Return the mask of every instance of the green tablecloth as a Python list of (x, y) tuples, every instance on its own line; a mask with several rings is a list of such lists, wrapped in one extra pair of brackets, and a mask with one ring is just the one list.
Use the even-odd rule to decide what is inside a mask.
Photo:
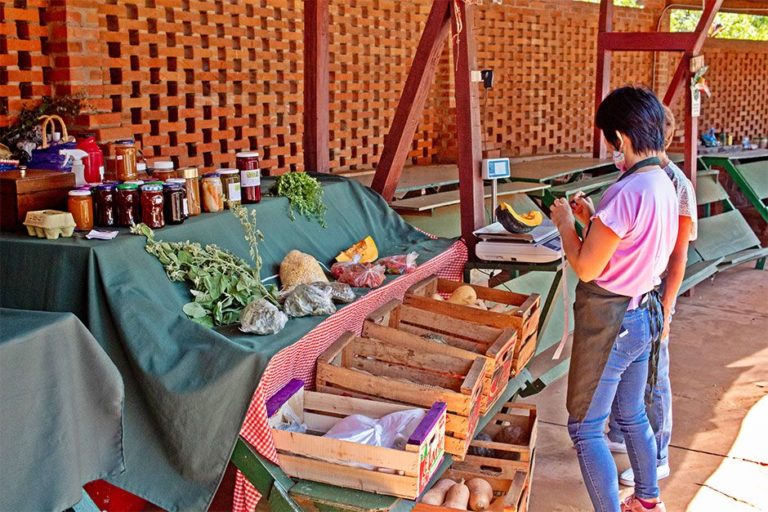
[[(72, 311), (81, 318), (119, 368), (126, 387), (125, 436), (126, 473), (108, 481), (168, 509), (204, 509), (211, 500), (225, 469), (250, 400), (261, 375), (272, 356), (301, 337), (326, 317), (293, 319), (279, 335), (260, 337), (240, 334), (234, 326), (211, 331), (187, 319), (180, 308), (191, 299), (186, 284), (169, 282), (159, 262), (144, 251), (144, 238), (121, 233), (114, 241), (91, 241), (80, 239), (41, 240), (21, 235), (0, 235), (0, 306), (53, 311)], [(261, 247), (265, 276), (275, 274), (280, 261), (290, 249), (302, 250), (329, 264), (338, 252), (367, 235), (373, 236), (382, 256), (417, 250), (422, 263), (449, 248), (452, 240), (432, 240), (406, 224), (377, 194), (347, 179), (323, 177), (328, 229), (300, 217), (293, 223), (287, 217), (287, 200), (269, 197), (256, 206), (258, 223), (266, 238)], [(156, 238), (169, 241), (189, 240), (215, 244), (247, 259), (248, 249), (239, 223), (229, 212), (194, 217), (183, 224), (156, 231)]]
[(118, 474), (123, 470), (122, 430), (123, 384), (118, 371), (93, 337), (73, 314), (26, 311), (0, 308), (0, 510), (20, 512), (62, 511), (81, 500), (82, 486), (90, 481)]

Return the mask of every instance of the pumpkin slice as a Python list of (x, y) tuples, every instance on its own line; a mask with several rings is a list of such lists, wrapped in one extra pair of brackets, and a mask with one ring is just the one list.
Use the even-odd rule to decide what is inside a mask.
[(341, 252), (336, 258), (336, 262), (343, 262), (356, 261), (360, 263), (370, 263), (378, 259), (378, 250), (372, 236), (368, 236), (346, 250)]
[(517, 213), (512, 206), (507, 203), (503, 202), (496, 208), (496, 218), (506, 230), (512, 233), (526, 233), (530, 231), (535, 227), (540, 225), (543, 221), (543, 216), (541, 212), (534, 210), (524, 213)]

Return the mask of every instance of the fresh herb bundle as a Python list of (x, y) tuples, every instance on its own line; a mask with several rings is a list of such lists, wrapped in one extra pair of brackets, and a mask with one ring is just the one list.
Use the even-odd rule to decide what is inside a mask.
[(325, 215), (326, 211), (326, 206), (323, 200), (323, 190), (318, 180), (302, 172), (292, 172), (281, 175), (277, 179), (273, 191), (276, 195), (288, 198), (289, 202), (289, 216), (291, 220), (295, 220), (294, 209), (298, 210), (299, 213), (311, 219), (315, 219), (320, 223), (322, 227), (326, 227)]
[(244, 260), (212, 244), (204, 246), (195, 242), (164, 242), (155, 239), (153, 230), (144, 224), (139, 224), (131, 229), (131, 233), (144, 235), (147, 239), (145, 250), (157, 257), (165, 269), (167, 275), (170, 280), (180, 282), (187, 281), (191, 283), (190, 293), (195, 297), (193, 301), (184, 305), (183, 310), (188, 317), (208, 327), (238, 323), (242, 309), (254, 300), (265, 298), (277, 305), (277, 288), (271, 285), (266, 287), (261, 281), (260, 274), (262, 262), (258, 250), (258, 244), (264, 237), (256, 227), (256, 213), (253, 209), (249, 214), (246, 208), (238, 206), (231, 209), (242, 225), (250, 248), (250, 255), (255, 265), (251, 268)]

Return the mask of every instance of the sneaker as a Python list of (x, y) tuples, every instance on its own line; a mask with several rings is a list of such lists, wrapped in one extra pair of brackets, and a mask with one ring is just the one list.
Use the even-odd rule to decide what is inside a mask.
[(633, 495), (630, 495), (621, 505), (621, 512), (666, 512), (666, 508), (663, 502), (659, 502), (654, 504), (653, 508), (648, 508), (637, 498)]
[[(632, 468), (629, 468), (621, 473), (619, 479), (620, 483), (625, 486), (634, 487), (635, 484), (634, 475)], [(670, 474), (670, 466), (667, 464), (665, 464), (657, 467), (657, 480), (660, 480), (669, 476)]]
[(626, 445), (623, 441), (621, 442), (612, 441), (606, 434), (604, 437), (609, 449), (612, 453), (627, 454), (627, 449)]

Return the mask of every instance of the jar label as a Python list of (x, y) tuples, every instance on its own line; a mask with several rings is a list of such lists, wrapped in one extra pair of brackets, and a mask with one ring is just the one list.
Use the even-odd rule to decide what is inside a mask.
[(253, 187), (260, 186), (261, 182), (261, 173), (259, 169), (254, 170), (247, 170), (241, 171), (241, 187)]
[(237, 202), (241, 201), (241, 183), (229, 183), (228, 186), (228, 190), (227, 199), (230, 201)]
[(183, 213), (185, 217), (189, 217), (188, 200), (185, 196), (183, 199)]

